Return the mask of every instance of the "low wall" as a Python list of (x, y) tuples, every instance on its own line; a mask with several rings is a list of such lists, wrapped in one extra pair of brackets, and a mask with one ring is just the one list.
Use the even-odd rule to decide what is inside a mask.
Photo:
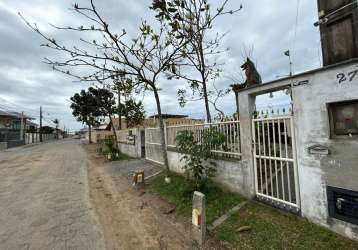
[(118, 145), (120, 151), (125, 154), (131, 157), (136, 158), (140, 157), (137, 147), (135, 144), (123, 143), (119, 142)]
[[(140, 130), (138, 129), (127, 129), (129, 130), (125, 130), (117, 131), (118, 143), (118, 147), (121, 152), (129, 156), (134, 158), (138, 158), (141, 157), (141, 149)], [(130, 139), (131, 137), (131, 140), (127, 140), (127, 134), (129, 137), (129, 134), (131, 134)]]
[[(225, 188), (231, 191), (240, 193), (242, 195), (248, 198), (252, 198), (252, 189), (254, 185), (254, 181), (249, 173), (248, 164), (244, 164), (244, 162), (239, 159), (219, 159), (215, 161), (217, 164), (217, 172), (214, 181)], [(119, 133), (118, 140), (119, 138), (118, 146), (121, 152), (135, 158), (141, 157), (141, 129), (131, 129), (131, 133), (135, 141), (128, 142), (125, 141), (126, 135), (130, 135), (129, 130), (123, 130), (118, 132)], [(181, 156), (174, 148), (168, 147), (168, 155), (169, 167), (173, 172), (184, 173), (183, 166), (183, 162), (180, 161)], [(146, 151), (147, 157), (149, 156), (152, 161), (156, 163), (163, 162), (161, 148), (159, 145), (146, 145)]]
[[(38, 133), (25, 133), (25, 144), (29, 144), (40, 143), (40, 134)], [(55, 134), (42, 134), (42, 138), (43, 142), (53, 140), (55, 139)]]
[(25, 144), (24, 140), (10, 140), (12, 141), (7, 141), (7, 148), (11, 148), (21, 146)]
[[(252, 179), (248, 178), (247, 170), (244, 164), (242, 164), (241, 160), (229, 160), (219, 159), (215, 161), (217, 165), (217, 171), (216, 175), (213, 179), (216, 183), (229, 190), (235, 192), (239, 193), (244, 196), (248, 198), (252, 198), (252, 194), (250, 188), (247, 188), (254, 184)], [(176, 150), (168, 149), (168, 156), (169, 166), (172, 171), (178, 173), (184, 173), (184, 168), (183, 170), (184, 163), (180, 161), (182, 155), (175, 151)]]
[(0, 151), (3, 151), (7, 149), (7, 142), (0, 142)]

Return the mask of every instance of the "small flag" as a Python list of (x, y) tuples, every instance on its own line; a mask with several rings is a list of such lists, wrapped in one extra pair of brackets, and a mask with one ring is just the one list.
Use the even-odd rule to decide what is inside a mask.
[(290, 51), (288, 50), (284, 52), (284, 55), (289, 56), (290, 56)]

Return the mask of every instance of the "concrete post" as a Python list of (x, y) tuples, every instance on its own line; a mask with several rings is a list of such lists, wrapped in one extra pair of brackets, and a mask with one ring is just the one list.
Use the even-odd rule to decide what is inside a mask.
[(244, 167), (245, 167), (243, 183), (245, 188), (244, 193), (247, 197), (252, 197), (255, 195), (254, 168), (253, 156), (252, 147), (253, 140), (252, 133), (252, 120), (253, 114), (255, 110), (255, 96), (250, 95), (245, 92), (239, 92), (239, 99), (240, 121), (240, 137), (242, 158), (242, 162)]
[(193, 195), (193, 200), (192, 221), (192, 232), (194, 240), (200, 245), (203, 245), (205, 241), (206, 233), (206, 212), (205, 199), (205, 195), (199, 192), (195, 191)]

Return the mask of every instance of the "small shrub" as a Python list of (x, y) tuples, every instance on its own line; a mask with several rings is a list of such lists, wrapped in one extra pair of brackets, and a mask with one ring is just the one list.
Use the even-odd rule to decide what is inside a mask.
[(179, 153), (183, 155), (180, 160), (185, 162), (184, 168), (188, 175), (193, 179), (195, 188), (199, 190), (203, 189), (210, 178), (214, 177), (216, 172), (216, 163), (212, 160), (216, 157), (211, 152), (211, 148), (216, 148), (222, 146), (225, 140), (225, 138), (223, 134), (210, 128), (204, 130), (200, 141), (197, 140), (195, 135), (193, 131), (183, 131), (179, 132), (176, 138), (177, 146)]
[(107, 159), (108, 155), (110, 156), (110, 160), (114, 161), (119, 160), (124, 160), (129, 159), (129, 157), (120, 152), (115, 146), (115, 141), (112, 139), (105, 139), (102, 148), (98, 151), (101, 152)]

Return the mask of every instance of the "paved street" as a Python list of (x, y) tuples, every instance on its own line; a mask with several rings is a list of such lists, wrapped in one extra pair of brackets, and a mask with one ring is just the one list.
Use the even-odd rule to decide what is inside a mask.
[(0, 249), (101, 249), (105, 248), (102, 231), (89, 200), (89, 195), (85, 152), (77, 140), (65, 140), (38, 145), (16, 148), (6, 152), (0, 152)]

